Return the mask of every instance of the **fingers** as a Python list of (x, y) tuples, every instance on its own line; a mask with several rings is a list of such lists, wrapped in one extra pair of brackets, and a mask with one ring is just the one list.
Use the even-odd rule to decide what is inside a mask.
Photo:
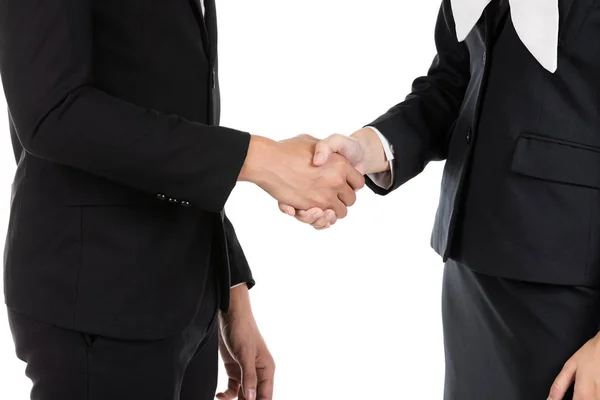
[[(313, 208), (309, 210), (295, 210), (293, 207), (279, 203), (280, 210), (288, 215), (293, 216), (299, 221), (305, 224), (307, 224), (318, 230), (322, 230), (327, 229), (336, 223), (338, 218), (332, 209), (324, 211), (319, 208)], [(352, 194), (351, 190), (349, 194)]]
[[(354, 205), (356, 201), (356, 191), (362, 189), (365, 183), (363, 175), (354, 168), (350, 166), (346, 161), (341, 167), (344, 168), (345, 178), (342, 180), (343, 184), (338, 187), (338, 197), (348, 208)], [(342, 214), (336, 213), (339, 218), (343, 218)]]
[(297, 211), (296, 219), (303, 223), (311, 225), (320, 219), (325, 217), (325, 212), (319, 208), (313, 208), (306, 211)]
[(296, 209), (286, 204), (280, 203), (278, 203), (280, 211), (292, 217), (295, 217), (296, 215)]
[(323, 230), (329, 228), (331, 225), (327, 216), (325, 214), (324, 216), (320, 218), (311, 224), (313, 228), (317, 229), (318, 230)]
[(564, 366), (562, 370), (557, 377), (552, 385), (551, 390), (549, 396), (549, 400), (563, 400), (564, 396), (574, 380), (577, 369), (577, 366), (574, 360), (569, 360)]
[(338, 200), (333, 200), (332, 203), (331, 208), (337, 216), (338, 219), (342, 219), (346, 217), (348, 213), (347, 207), (346, 206), (341, 200), (337, 199)]
[(240, 390), (240, 383), (232, 379), (229, 379), (228, 383), (228, 387), (226, 391), (221, 393), (216, 394), (217, 399), (222, 400), (233, 400), (237, 398)]
[(330, 225), (333, 226), (337, 222), (338, 218), (334, 211), (330, 209), (325, 211), (326, 216)]
[(275, 369), (275, 363), (271, 360), (267, 365), (267, 366), (258, 370), (258, 376), (259, 380), (257, 392), (257, 400), (273, 400), (274, 383)]
[(240, 359), (240, 364), (242, 372), (242, 385), (243, 395), (246, 400), (256, 400), (256, 396), (257, 380), (258, 382), (255, 360), (253, 356), (249, 354)]
[(351, 167), (349, 167), (347, 172), (346, 179), (349, 185), (356, 191), (362, 189), (365, 185), (365, 179), (363, 174), (356, 169)]
[(259, 383), (257, 395), (257, 400), (272, 400), (273, 398), (274, 386), (274, 381), (272, 377), (269, 378), (264, 380), (263, 380)]
[(353, 188), (347, 185), (344, 186), (338, 194), (338, 198), (346, 205), (344, 206), (350, 207), (354, 205), (356, 201), (356, 193), (353, 189)]
[(315, 208), (305, 211), (296, 211), (296, 219), (301, 222), (307, 224), (311, 225), (314, 229), (320, 230), (327, 229), (333, 225), (337, 222), (337, 217), (333, 210), (328, 210), (324, 211), (319, 208)]

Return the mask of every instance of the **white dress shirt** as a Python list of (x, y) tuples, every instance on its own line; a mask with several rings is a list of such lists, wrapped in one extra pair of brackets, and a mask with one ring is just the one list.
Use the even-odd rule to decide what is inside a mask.
[(394, 154), (393, 147), (385, 137), (378, 129), (371, 126), (366, 127), (374, 130), (377, 134), (382, 144), (386, 158), (389, 163), (390, 168), (389, 171), (373, 174), (368, 175), (371, 180), (378, 186), (386, 190), (391, 188), (393, 184), (394, 178), (394, 170), (393, 166)]
[[(529, 51), (544, 68), (551, 72), (555, 72), (557, 68), (559, 25), (559, 17), (558, 0), (506, 0), (509, 4), (512, 21), (519, 38)], [(480, 18), (484, 10), (492, 0), (451, 0), (452, 9), (456, 27), (457, 40), (464, 41)]]

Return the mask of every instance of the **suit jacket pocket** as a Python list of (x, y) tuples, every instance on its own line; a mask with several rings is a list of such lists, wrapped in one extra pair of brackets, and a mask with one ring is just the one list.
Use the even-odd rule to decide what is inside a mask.
[(531, 134), (523, 134), (518, 138), (512, 161), (511, 170), (521, 175), (544, 180), (592, 188), (600, 189), (600, 148), (539, 135)]

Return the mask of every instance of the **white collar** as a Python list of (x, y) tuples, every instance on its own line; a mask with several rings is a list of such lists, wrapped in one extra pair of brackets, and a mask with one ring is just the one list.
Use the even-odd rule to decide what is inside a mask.
[[(559, 20), (558, 0), (508, 0), (510, 5), (510, 11), (513, 24), (520, 39), (529, 51), (545, 69), (551, 72), (555, 72), (557, 68)], [(452, 10), (456, 27), (457, 39), (463, 42), (476, 24), (485, 9), (492, 0), (451, 0)]]

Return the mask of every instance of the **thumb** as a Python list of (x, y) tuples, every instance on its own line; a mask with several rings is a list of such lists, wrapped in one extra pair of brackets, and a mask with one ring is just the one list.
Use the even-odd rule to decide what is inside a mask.
[[(314, 165), (319, 166), (324, 165), (332, 153), (337, 153), (346, 158), (351, 165), (356, 166), (360, 164), (363, 160), (363, 154), (362, 147), (356, 139), (346, 136), (338, 134), (335, 134), (317, 144)], [(319, 155), (323, 153), (323, 157)]]
[(242, 386), (244, 397), (248, 400), (256, 400), (257, 379), (257, 375), (255, 361), (254, 357), (250, 355), (246, 355), (240, 359), (240, 363), (242, 374)]
[(564, 396), (574, 380), (577, 370), (577, 366), (575, 361), (571, 359), (564, 366), (562, 370), (557, 377), (551, 387), (550, 393), (548, 399), (551, 400), (563, 400)]
[(334, 151), (331, 147), (328, 138), (317, 143), (315, 150), (315, 156), (314, 154), (313, 164), (316, 166), (321, 166), (326, 164), (329, 158)]

